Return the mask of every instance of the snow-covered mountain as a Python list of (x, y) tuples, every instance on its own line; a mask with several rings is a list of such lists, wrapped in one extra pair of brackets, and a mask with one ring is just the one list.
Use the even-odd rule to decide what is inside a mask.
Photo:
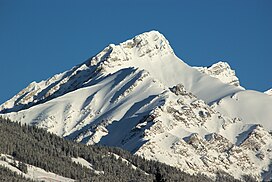
[(246, 174), (251, 175), (258, 179), (267, 178), (271, 175), (272, 145), (272, 111), (272, 98), (266, 94), (255, 91), (246, 90), (239, 85), (239, 81), (227, 63), (220, 62), (210, 67), (191, 67), (177, 57), (164, 36), (156, 31), (151, 31), (139, 35), (118, 45), (111, 44), (95, 56), (68, 71), (56, 75), (45, 81), (33, 82), (27, 87), (12, 98), (0, 106), (1, 115), (20, 122), (39, 126), (60, 136), (90, 145), (95, 144), (101, 144), (121, 147), (146, 158), (160, 161), (180, 168), (189, 173), (203, 173), (213, 177), (217, 170), (222, 170), (238, 178)]

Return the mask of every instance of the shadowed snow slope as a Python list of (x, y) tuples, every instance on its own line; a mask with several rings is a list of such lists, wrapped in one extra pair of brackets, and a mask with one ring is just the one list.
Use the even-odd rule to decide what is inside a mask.
[[(19, 122), (36, 125), (63, 137), (90, 145), (95, 144), (100, 144), (118, 146), (149, 159), (155, 159), (180, 168), (185, 171), (191, 173), (201, 172), (213, 177), (217, 169), (222, 170), (238, 178), (245, 174), (251, 175), (257, 179), (261, 179), (267, 173), (272, 156), (271, 148), (272, 144), (272, 139), (269, 133), (272, 128), (271, 122), (272, 116), (272, 98), (266, 94), (258, 92), (245, 90), (239, 86), (239, 81), (227, 63), (220, 62), (210, 68), (194, 68), (189, 66), (177, 57), (163, 35), (156, 31), (151, 31), (137, 36), (118, 45), (111, 44), (95, 56), (65, 72), (38, 83), (34, 82), (5, 103), (0, 106), (1, 115)], [(252, 144), (257, 146), (252, 148)]]

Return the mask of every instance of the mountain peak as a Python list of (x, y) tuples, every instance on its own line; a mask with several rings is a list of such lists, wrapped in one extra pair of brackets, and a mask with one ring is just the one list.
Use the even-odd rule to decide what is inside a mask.
[(152, 56), (160, 54), (160, 55), (169, 54), (173, 54), (173, 50), (170, 45), (168, 41), (164, 36), (164, 35), (157, 31), (153, 30), (152, 31), (146, 32), (138, 35), (131, 39), (124, 42), (120, 44), (121, 47), (125, 49), (134, 49), (135, 53), (140, 57), (146, 56), (147, 55), (151, 57)]

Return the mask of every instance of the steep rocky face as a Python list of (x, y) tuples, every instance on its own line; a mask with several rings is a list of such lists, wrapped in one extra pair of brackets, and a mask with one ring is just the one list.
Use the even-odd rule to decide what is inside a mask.
[(235, 71), (231, 69), (230, 65), (226, 62), (219, 61), (221, 62), (216, 63), (209, 67), (194, 67), (198, 70), (203, 73), (205, 73), (209, 75), (218, 79), (224, 83), (230, 84), (236, 86), (240, 86), (239, 79), (236, 77), (235, 72)]
[[(54, 76), (45, 81), (31, 83), (28, 87), (0, 106), (1, 116), (23, 123), (36, 125), (65, 138), (84, 143), (88, 145), (98, 144), (118, 146), (149, 159), (158, 160), (180, 168), (189, 173), (204, 173), (212, 177), (217, 170), (222, 170), (238, 178), (245, 174), (251, 175), (257, 179), (261, 179), (263, 171), (268, 171), (270, 161), (272, 157), (269, 152), (259, 152), (272, 145), (271, 136), (267, 131), (272, 130), (269, 118), (271, 118), (272, 102), (271, 98), (265, 94), (251, 91), (244, 91), (243, 87), (237, 86), (239, 82), (234, 73), (226, 63), (219, 63), (209, 68), (199, 68), (199, 71), (191, 67), (176, 57), (168, 42), (163, 35), (155, 31), (151, 31), (137, 36), (132, 39), (118, 45), (111, 44), (95, 56), (65, 72)], [(247, 148), (251, 143), (257, 146), (261, 145), (258, 151)], [(261, 141), (258, 134), (252, 134), (260, 130), (266, 135)], [(264, 126), (255, 127), (257, 123)]]
[[(170, 161), (171, 165), (177, 166), (189, 173), (202, 172), (212, 177), (219, 170), (224, 171), (238, 178), (243, 174), (248, 174), (253, 176), (257, 179), (261, 179), (260, 173), (262, 164), (269, 166), (271, 155), (269, 147), (272, 136), (260, 126), (253, 126), (242, 131), (237, 135), (235, 139), (229, 137), (228, 133), (233, 132), (233, 127), (241, 128), (241, 121), (236, 118), (232, 119), (222, 115), (184, 89), (183, 85), (179, 84), (170, 89), (175, 95), (176, 99), (168, 97), (163, 105), (152, 114), (152, 120), (148, 121), (155, 123), (149, 128), (141, 128), (147, 141), (138, 149), (137, 154), (149, 159), (156, 159), (166, 163)], [(266, 151), (264, 158), (260, 149), (253, 151), (254, 146), (258, 147), (262, 146), (262, 151)], [(263, 146), (261, 143), (268, 140), (269, 145)], [(260, 135), (253, 134), (257, 131), (261, 133)], [(237, 142), (231, 142), (235, 140)]]

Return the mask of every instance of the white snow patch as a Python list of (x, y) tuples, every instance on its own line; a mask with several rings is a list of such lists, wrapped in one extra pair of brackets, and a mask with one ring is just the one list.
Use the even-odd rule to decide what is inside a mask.
[(104, 174), (104, 171), (98, 171), (96, 170), (92, 167), (93, 165), (84, 159), (79, 157), (77, 158), (71, 158), (73, 162), (80, 164), (83, 166), (84, 166), (92, 170), (97, 174)]
[(113, 155), (116, 159), (119, 159), (119, 157), (122, 161), (123, 162), (127, 164), (127, 165), (131, 165), (132, 169), (137, 170), (137, 169), (143, 172), (144, 172), (145, 175), (150, 175), (144, 171), (136, 166), (132, 164), (132, 163), (125, 159), (114, 153), (109, 153), (109, 155)]
[(32, 165), (26, 164), (27, 166), (27, 170), (28, 170), (27, 174), (24, 173), (17, 168), (12, 165), (14, 163), (18, 164), (19, 161), (15, 160), (14, 159), (12, 156), (4, 154), (0, 154), (0, 165), (4, 166), (17, 173), (20, 175), (22, 175), (27, 178), (29, 178), (33, 180), (37, 181), (54, 182), (52, 181), (61, 182), (71, 182), (75, 181), (75, 180), (58, 175), (54, 173), (45, 171), (45, 170), (38, 167), (36, 167)]

